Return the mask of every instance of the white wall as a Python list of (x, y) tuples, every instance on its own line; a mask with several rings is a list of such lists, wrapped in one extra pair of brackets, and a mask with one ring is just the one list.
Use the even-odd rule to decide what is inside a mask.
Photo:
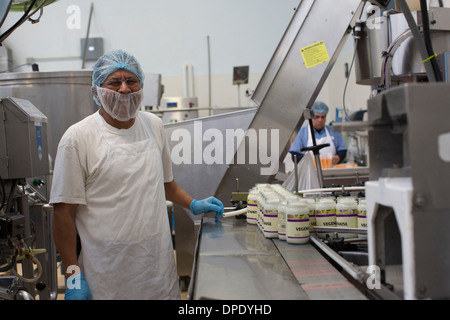
[[(207, 37), (210, 36), (212, 87), (212, 106), (225, 107), (236, 107), (238, 103), (238, 87), (232, 85), (233, 66), (250, 65), (250, 84), (241, 86), (241, 106), (253, 105), (245, 95), (245, 91), (255, 89), (259, 80), (286, 28), (300, 0), (102, 0), (60, 0), (44, 9), (44, 14), (38, 24), (25, 23), (3, 43), (13, 51), (14, 66), (21, 65), (34, 58), (39, 65), (41, 71), (72, 70), (82, 69), (80, 39), (86, 37), (91, 2), (94, 7), (89, 37), (102, 37), (104, 41), (104, 51), (121, 48), (133, 53), (139, 60), (145, 72), (162, 74), (162, 81), (165, 86), (165, 96), (183, 96), (182, 73), (183, 64), (192, 64), (195, 77), (195, 95), (199, 97), (199, 106), (206, 107), (208, 103), (208, 56)], [(10, 13), (1, 30), (4, 31), (21, 17), (21, 13)], [(79, 28), (73, 28), (77, 13), (69, 9), (79, 8)], [(31, 66), (26, 66), (13, 71), (31, 71)], [(88, 62), (85, 67), (90, 69), (94, 63)]]
[[(298, 5), (299, 0), (103, 0), (60, 0), (44, 9), (44, 14), (38, 24), (24, 23), (3, 43), (12, 50), (14, 67), (35, 60), (42, 71), (77, 70), (82, 67), (80, 39), (86, 37), (91, 2), (94, 7), (89, 37), (102, 37), (104, 41), (104, 52), (120, 47), (134, 54), (141, 63), (145, 72), (161, 74), (166, 96), (183, 96), (182, 67), (187, 64), (192, 65), (194, 76), (194, 95), (199, 97), (199, 107), (208, 107), (209, 101), (207, 36), (210, 36), (211, 68), (211, 107), (237, 107), (239, 99), (241, 107), (255, 106), (252, 100), (245, 95), (246, 90), (251, 91), (255, 89)], [(353, 47), (350, 40), (336, 64), (318, 98), (328, 103), (332, 111), (328, 120), (334, 120), (334, 108), (342, 108), (342, 96), (345, 83), (344, 66), (346, 62), (350, 64), (353, 53)], [(350, 110), (358, 110), (365, 107), (370, 88), (355, 85), (353, 72), (347, 91), (347, 105)], [(239, 87), (232, 85), (233, 66), (250, 65), (249, 84)], [(10, 13), (0, 31), (5, 31), (20, 18), (21, 13)], [(31, 71), (31, 66), (24, 66), (13, 71)], [(94, 62), (87, 62), (86, 68), (91, 68)]]

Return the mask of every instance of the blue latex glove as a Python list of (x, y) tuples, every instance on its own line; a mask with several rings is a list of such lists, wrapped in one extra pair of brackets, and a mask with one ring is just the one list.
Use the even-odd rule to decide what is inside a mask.
[(78, 273), (75, 277), (67, 278), (66, 283), (65, 300), (92, 300), (92, 295), (88, 285), (82, 273)]
[(216, 214), (215, 219), (219, 219), (222, 215), (224, 212), (224, 207), (221, 201), (214, 197), (210, 197), (202, 200), (198, 200), (194, 199), (191, 203), (190, 207), (191, 211), (194, 215), (198, 215), (203, 213), (207, 213), (212, 211), (217, 213)]

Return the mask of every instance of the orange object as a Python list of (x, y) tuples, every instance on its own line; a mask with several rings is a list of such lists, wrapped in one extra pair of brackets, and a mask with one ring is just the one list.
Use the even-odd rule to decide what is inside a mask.
[[(326, 154), (322, 155), (321, 153), (320, 157), (320, 161), (322, 169), (331, 169), (332, 167), (332, 158)], [(313, 158), (313, 162), (316, 170), (317, 170), (316, 161), (315, 163), (315, 158)]]
[(338, 164), (333, 167), (335, 168), (349, 168), (356, 167), (355, 163), (346, 163), (344, 164)]

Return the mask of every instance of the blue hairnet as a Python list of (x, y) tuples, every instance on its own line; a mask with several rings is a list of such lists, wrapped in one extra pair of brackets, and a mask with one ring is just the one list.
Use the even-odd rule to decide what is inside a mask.
[[(99, 58), (95, 64), (93, 69), (92, 82), (92, 88), (100, 87), (108, 76), (112, 73), (118, 70), (123, 69), (127, 70), (135, 74), (139, 78), (141, 87), (143, 87), (144, 78), (144, 74), (139, 63), (134, 56), (122, 50), (113, 50)], [(95, 90), (93, 90), (94, 94), (94, 101), (100, 106)]]
[(314, 113), (318, 113), (323, 114), (321, 113), (327, 114), (329, 111), (329, 109), (326, 103), (320, 101), (316, 101), (313, 105), (311, 109)]

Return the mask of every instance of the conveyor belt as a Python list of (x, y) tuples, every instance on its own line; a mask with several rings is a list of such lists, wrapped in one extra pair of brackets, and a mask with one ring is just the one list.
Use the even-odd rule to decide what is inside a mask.
[(366, 297), (357, 289), (332, 265), (310, 244), (300, 245), (293, 245), (278, 239), (274, 239), (273, 242), (277, 247), (283, 258), (299, 283), (310, 299), (334, 299), (345, 300), (343, 299), (355, 300), (366, 299)]
[(203, 218), (198, 243), (189, 293), (189, 297), (194, 300), (207, 299), (288, 300), (327, 299), (366, 299), (366, 297), (361, 293), (310, 244), (300, 245), (289, 244), (278, 239), (266, 239), (256, 225), (248, 225), (245, 219), (226, 218), (216, 221), (210, 218)]

